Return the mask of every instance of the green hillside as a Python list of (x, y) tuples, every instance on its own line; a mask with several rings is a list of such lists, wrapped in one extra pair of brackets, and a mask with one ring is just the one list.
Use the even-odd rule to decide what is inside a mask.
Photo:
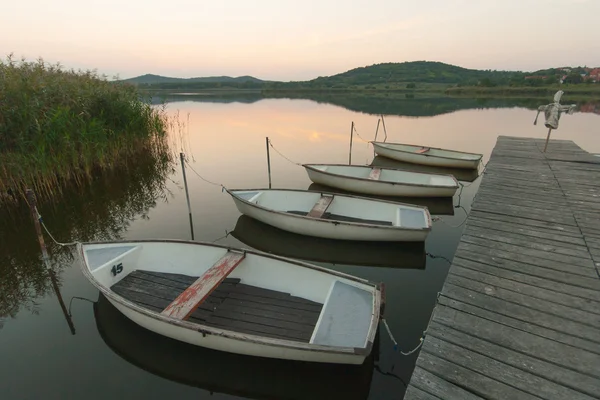
[(242, 76), (238, 77), (222, 76), (201, 77), (185, 78), (180, 78), (168, 77), (151, 74), (145, 74), (145, 75), (123, 80), (121, 81), (137, 85), (150, 85), (173, 84), (180, 84), (184, 85), (196, 83), (229, 83), (240, 84), (248, 82), (257, 83), (262, 83), (263, 81), (257, 78), (250, 76)]
[[(217, 88), (260, 89), (267, 91), (340, 90), (377, 90), (400, 91), (416, 89), (423, 91), (435, 91), (442, 92), (450, 87), (462, 87), (467, 86), (488, 88), (502, 86), (525, 87), (538, 87), (558, 84), (559, 80), (565, 73), (562, 68), (551, 68), (533, 72), (486, 70), (469, 69), (440, 62), (420, 61), (398, 63), (385, 63), (357, 68), (335, 75), (305, 81), (287, 82), (265, 81), (249, 76), (233, 77), (225, 76), (186, 78), (174, 78), (148, 74), (126, 80), (143, 88), (162, 90), (201, 90)], [(566, 83), (581, 83), (585, 80), (580, 75), (587, 71), (583, 67), (572, 68)]]

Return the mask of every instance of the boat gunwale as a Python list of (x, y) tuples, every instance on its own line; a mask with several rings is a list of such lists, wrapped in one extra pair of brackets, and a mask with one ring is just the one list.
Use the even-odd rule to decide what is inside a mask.
[(427, 146), (429, 149), (447, 151), (464, 154), (471, 155), (479, 156), (479, 158), (471, 160), (467, 160), (456, 158), (444, 156), (430, 154), (410, 152), (405, 150), (394, 149), (381, 145), (401, 145), (419, 147), (425, 147), (425, 146), (409, 144), (407, 143), (380, 142), (374, 141), (369, 141), (374, 147), (376, 146), (385, 147), (390, 150), (393, 151), (415, 155), (420, 156), (438, 158), (457, 161), (476, 161), (480, 162), (483, 158), (483, 154), (466, 152), (462, 151), (439, 148)]
[[(324, 191), (314, 191), (290, 189), (230, 189), (224, 188), (231, 196), (249, 205), (271, 213), (280, 214), (288, 217), (299, 218), (338, 225), (362, 226), (363, 227), (402, 231), (431, 231), (432, 227), (432, 220), (430, 212), (426, 206), (413, 205), (406, 203), (396, 202), (388, 200), (378, 200), (365, 197), (342, 194)], [(379, 225), (359, 222), (343, 221), (329, 220), (293, 214), (283, 211), (279, 211), (267, 208), (234, 195), (231, 191), (268, 191), (271, 190), (312, 193), (324, 195), (324, 194), (377, 202), (383, 202), (391, 204), (395, 204), (424, 210), (426, 219), (427, 227), (419, 228), (402, 227), (385, 225)]]
[[(365, 279), (304, 262), (251, 249), (239, 248), (207, 242), (172, 239), (140, 239), (138, 240), (122, 240), (100, 241), (79, 242), (77, 253), (81, 258), (80, 267), (85, 277), (105, 296), (130, 309), (141, 314), (165, 323), (201, 333), (203, 335), (214, 335), (234, 340), (262, 345), (287, 348), (296, 350), (334, 354), (361, 355), (368, 356), (372, 350), (379, 320), (384, 317), (381, 308), (382, 303), (382, 285)], [(373, 291), (373, 310), (365, 347), (344, 347), (320, 345), (289, 340), (272, 338), (217, 328), (193, 322), (172, 318), (144, 308), (116, 293), (99, 282), (90, 271), (85, 254), (84, 246), (100, 244), (133, 244), (135, 243), (170, 243), (196, 245), (222, 248), (230, 251), (241, 251), (261, 257), (269, 258), (337, 276), (372, 287)]]
[[(369, 166), (367, 165), (357, 165), (335, 164), (323, 164), (313, 163), (311, 164), (302, 164), (302, 166), (313, 171), (336, 177), (341, 177), (348, 179), (393, 185), (398, 185), (429, 188), (450, 189), (459, 189), (459, 182), (452, 174), (433, 174), (421, 172), (390, 168)], [(378, 168), (382, 170), (405, 172), (424, 175), (448, 177), (454, 180), (455, 186), (432, 185), (411, 183), (395, 182), (383, 180), (373, 180), (368, 178), (354, 177), (346, 175), (338, 174), (320, 170), (314, 167), (315, 165), (332, 166), (355, 167), (374, 169), (372, 168)], [(398, 197), (404, 197), (403, 195)]]

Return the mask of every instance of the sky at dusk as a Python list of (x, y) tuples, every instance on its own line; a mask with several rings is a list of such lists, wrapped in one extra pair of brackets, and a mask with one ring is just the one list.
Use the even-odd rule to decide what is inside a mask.
[(99, 73), (127, 78), (147, 73), (181, 77), (221, 75), (252, 75), (262, 79), (283, 80), (302, 80), (339, 73), (356, 67), (379, 63), (423, 60), (444, 62), (469, 68), (531, 71), (556, 66), (600, 66), (600, 0), (425, 0), (415, 1), (393, 0), (356, 0), (343, 2), (322, 0), (230, 0), (226, 1), (174, 0), (169, 1), (141, 0), (77, 0), (22, 0), (3, 3), (0, 15), (0, 53), (4, 56), (10, 53), (32, 59), (39, 57), (77, 69), (97, 69)]

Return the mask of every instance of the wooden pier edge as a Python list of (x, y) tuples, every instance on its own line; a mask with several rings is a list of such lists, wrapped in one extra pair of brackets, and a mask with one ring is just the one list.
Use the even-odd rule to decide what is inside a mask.
[(404, 398), (408, 400), (433, 399), (600, 399), (600, 157), (593, 156), (569, 140), (550, 140), (547, 151), (543, 152), (545, 140), (500, 136), (492, 153), (447, 277), (427, 329), (427, 334)]

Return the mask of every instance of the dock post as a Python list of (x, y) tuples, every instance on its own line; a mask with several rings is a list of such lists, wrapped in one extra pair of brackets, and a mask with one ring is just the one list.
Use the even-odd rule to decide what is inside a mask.
[(47, 271), (54, 291), (57, 296), (61, 309), (66, 319), (72, 335), (75, 335), (75, 328), (72, 320), (68, 312), (61, 294), (56, 276), (50, 265), (50, 260), (44, 240), (39, 218), (40, 218), (37, 209), (37, 200), (35, 194), (32, 189), (27, 189), (26, 192), (27, 201), (28, 201), (38, 240), (42, 254), (43, 261)]
[(270, 138), (266, 137), (266, 147), (267, 157), (268, 175), (269, 184), (269, 188), (270, 190), (272, 186), (271, 181), (271, 173), (270, 154), (269, 143), (269, 139)]
[(184, 183), (187, 203), (188, 209), (189, 219), (190, 225), (191, 239), (194, 240), (194, 235), (193, 224), (191, 208), (188, 188), (185, 169), (185, 156), (183, 152), (181, 152), (180, 155), (181, 164)]
[(549, 140), (551, 133), (552, 128), (549, 128), (546, 141), (545, 144), (545, 146), (543, 151), (545, 154), (549, 141)]
[(354, 129), (354, 123), (352, 120), (351, 129), (350, 139), (349, 154), (349, 165), (351, 165), (352, 150), (352, 146)]

